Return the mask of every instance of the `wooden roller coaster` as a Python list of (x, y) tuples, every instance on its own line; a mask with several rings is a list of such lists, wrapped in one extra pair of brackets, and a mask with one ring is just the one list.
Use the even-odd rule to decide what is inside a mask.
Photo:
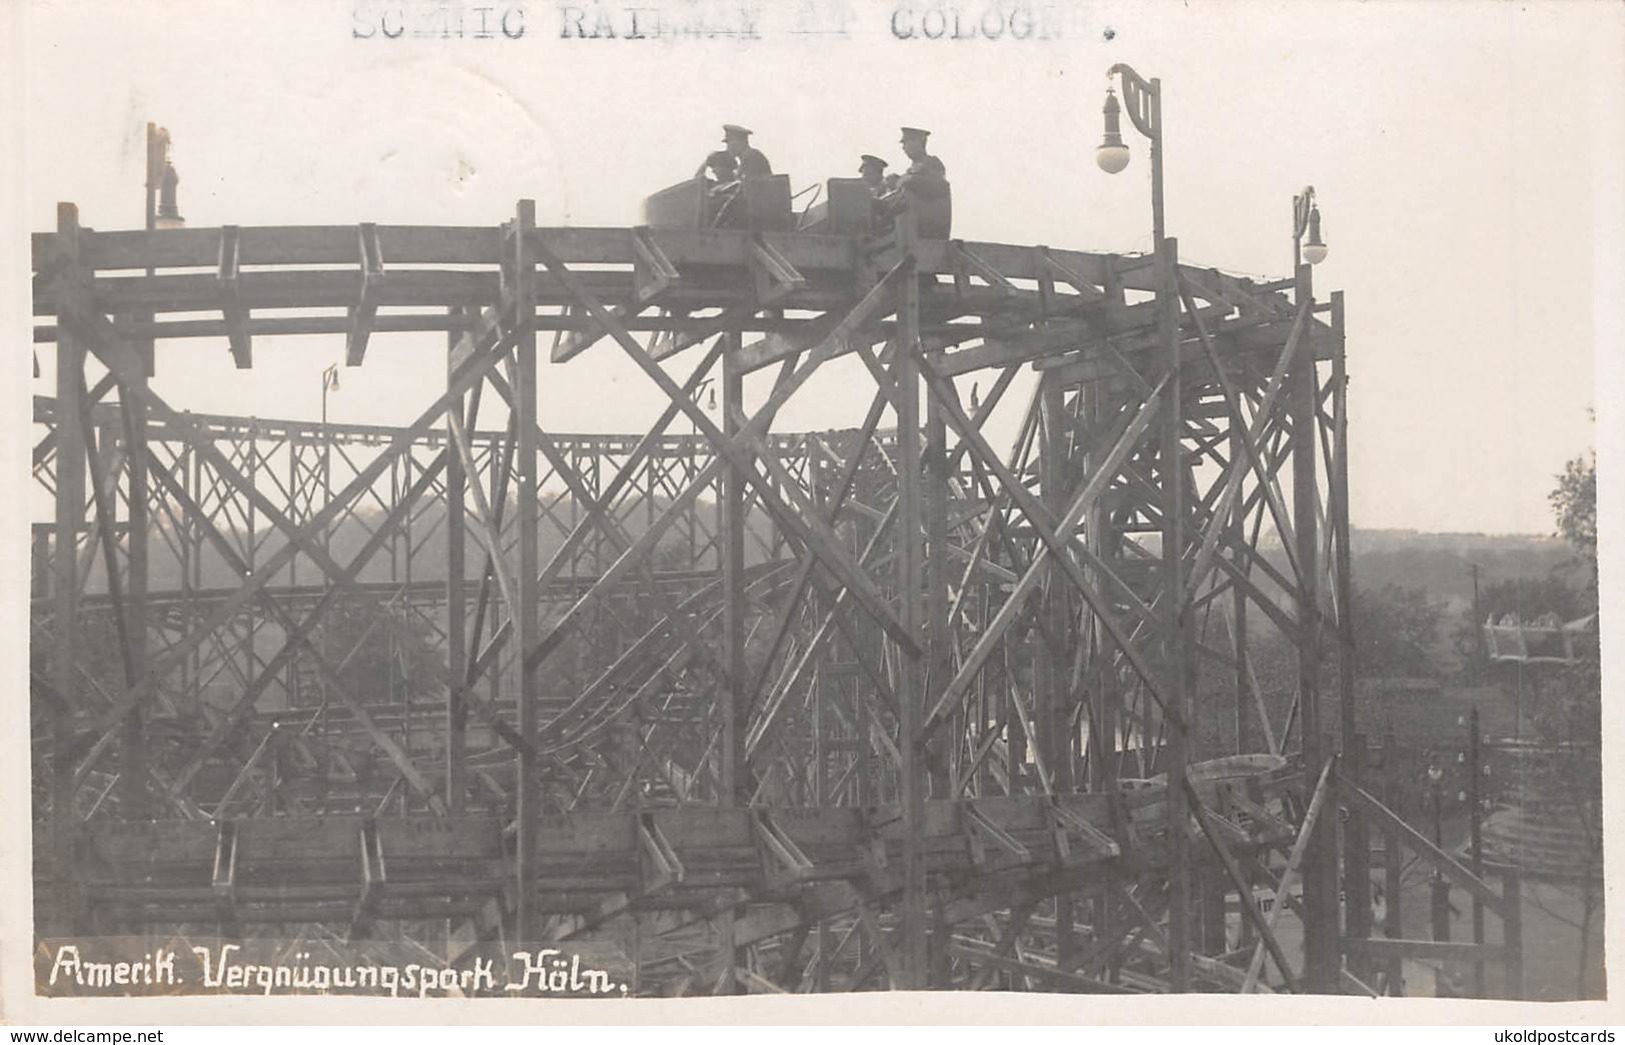
[[(1494, 964), (1510, 997), (1521, 983), (1516, 872), (1498, 890), (1390, 812), (1354, 719), (1343, 303), (1315, 299), (1309, 267), (1269, 284), (1180, 263), (1174, 240), (1156, 257), (924, 238), (907, 214), (884, 236), (738, 228), (537, 228), (529, 200), (502, 227), (241, 227), (94, 232), (69, 204), (34, 242), (36, 342), (54, 343), (55, 395), (36, 399), (34, 469), (56, 510), (35, 526), (32, 689), (38, 935), (401, 936), (453, 966), (490, 944), (600, 940), (625, 951), (639, 994), (951, 987), (1095, 992), (1303, 990), (1400, 993), (1404, 958)], [(389, 366), (422, 366), (440, 389), (408, 425), (380, 427), (191, 414), (150, 383), (177, 339), (217, 341), (245, 371), (282, 335), (342, 337), (348, 366), (373, 364), (377, 342), (410, 332), (444, 332), (445, 353), (391, 349)], [(560, 433), (536, 407), (539, 376), (608, 352), (630, 358), (665, 404), (642, 435)], [(1375, 925), (1373, 887), (1408, 848), (1502, 919), (1493, 940), (1406, 940), (1393, 888)], [(860, 426), (827, 432), (775, 433), (774, 418), (816, 371), (842, 367), (869, 404)], [(1296, 652), (1295, 686), (1261, 686), (1249, 653), (1268, 631)], [(985, 434), (1000, 409), (1020, 420), (1007, 453)], [(743, 379), (771, 367), (771, 390), (747, 411)], [(481, 428), (482, 399), (506, 416)]]

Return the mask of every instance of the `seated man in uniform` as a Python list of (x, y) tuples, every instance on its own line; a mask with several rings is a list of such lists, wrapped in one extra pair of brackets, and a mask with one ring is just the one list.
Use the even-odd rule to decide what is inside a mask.
[(885, 190), (884, 184), (887, 161), (871, 154), (862, 154), (860, 158), (859, 176), (869, 189), (871, 195), (881, 195)]
[(729, 227), (737, 220), (744, 220), (739, 200), (742, 180), (772, 176), (772, 167), (764, 154), (749, 144), (750, 130), (734, 124), (724, 124), (724, 148), (709, 154), (694, 176), (707, 179), (707, 224), (712, 227)]
[(921, 235), (943, 237), (948, 234), (950, 189), (943, 162), (927, 152), (926, 143), (930, 131), (905, 126), (901, 132), (901, 146), (911, 162), (899, 181), (896, 190), (884, 198), (887, 212), (894, 215), (906, 208), (919, 217)]
[(706, 196), (705, 210), (708, 225), (715, 225), (737, 195), (739, 184), (737, 159), (726, 150), (716, 150), (709, 155), (697, 176), (705, 178)]
[(888, 184), (889, 177), (883, 173), (888, 161), (870, 154), (863, 154), (860, 158), (859, 176), (871, 195), (870, 219), (869, 223), (872, 231), (878, 231), (891, 223), (881, 199), (889, 191)]
[(749, 140), (752, 133), (749, 129), (733, 124), (724, 124), (724, 147), (727, 152), (734, 156), (738, 167), (738, 175), (740, 179), (772, 176), (773, 172), (771, 165), (766, 156), (760, 151), (751, 146)]

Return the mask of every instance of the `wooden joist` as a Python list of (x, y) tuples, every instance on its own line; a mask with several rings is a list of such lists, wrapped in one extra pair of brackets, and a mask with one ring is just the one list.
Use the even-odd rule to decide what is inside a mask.
[(752, 236), (749, 266), (755, 287), (757, 303), (765, 307), (775, 304), (787, 296), (807, 287), (807, 279), (795, 266), (768, 238), (759, 233)]
[(379, 296), (384, 279), (384, 263), (375, 223), (362, 223), (358, 228), (361, 279), (358, 300), (349, 310), (345, 358), (347, 366), (360, 366), (364, 357), (377, 313)]
[(249, 369), (252, 365), (251, 341), (247, 330), (248, 312), (242, 301), (239, 276), (240, 266), (240, 228), (228, 225), (221, 228), (220, 233), (216, 280), (229, 345), (235, 366), (239, 369)]

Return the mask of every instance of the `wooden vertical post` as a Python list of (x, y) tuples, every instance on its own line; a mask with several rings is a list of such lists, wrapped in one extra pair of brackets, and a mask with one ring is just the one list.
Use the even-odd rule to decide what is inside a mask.
[[(924, 575), (925, 587), (924, 635), (928, 659), (926, 706), (930, 707), (952, 676), (951, 651), (947, 627), (950, 574), (953, 568), (948, 552), (948, 464), (946, 414), (936, 395), (927, 395), (922, 469), (924, 524), (926, 551)], [(957, 744), (958, 730), (949, 730), (935, 751), (926, 748), (931, 795), (946, 798), (951, 788), (947, 751)]]
[[(149, 480), (147, 468), (147, 416), (144, 398), (121, 389), (121, 404), (124, 423), (125, 459), (128, 479), (127, 562), (124, 590), (126, 620), (125, 629), (129, 645), (130, 684), (138, 684), (147, 673), (147, 599), (149, 576)], [(132, 820), (145, 818), (149, 804), (147, 796), (148, 759), (144, 712), (138, 708), (127, 717), (120, 739), (121, 817)], [(145, 369), (139, 379), (141, 386), (146, 384)]]
[[(1232, 586), (1232, 615), (1231, 628), (1235, 655), (1234, 700), (1233, 715), (1237, 754), (1250, 753), (1252, 749), (1250, 722), (1254, 712), (1248, 658), (1248, 600), (1245, 588), (1238, 583)], [(1231, 418), (1229, 446), (1232, 463), (1244, 460), (1246, 452), (1244, 445), (1249, 436), (1241, 417)], [(1238, 547), (1245, 544), (1247, 515), (1244, 497), (1236, 497), (1232, 515), (1233, 539)], [(1251, 572), (1251, 559), (1245, 557), (1238, 565), (1245, 577)], [(1244, 918), (1243, 925), (1248, 927), (1251, 923)]]
[[(1467, 799), (1469, 807), (1471, 869), (1476, 876), (1483, 878), (1482, 835), (1480, 800), (1481, 732), (1478, 708), (1474, 707), (1470, 713)], [(1473, 943), (1483, 944), (1485, 937), (1485, 908), (1482, 900), (1475, 895), (1473, 899), (1472, 918)], [(1484, 962), (1474, 962), (1474, 997), (1485, 997), (1485, 971)]]
[[(914, 354), (919, 341), (919, 284), (913, 252), (917, 234), (913, 214), (903, 213), (897, 220), (897, 244), (905, 258), (897, 287), (897, 344), (892, 365), (896, 397), (898, 456), (897, 571), (898, 621), (912, 635), (919, 635), (923, 549), (922, 532), (923, 518), (918, 367)], [(928, 917), (923, 857), (926, 778), (921, 740), (923, 683), (920, 659), (898, 651), (897, 698), (899, 707), (900, 801), (904, 821), (902, 939), (902, 986), (913, 990), (925, 986), (927, 969), (926, 934)]]
[[(742, 806), (749, 804), (750, 792), (745, 763), (746, 716), (744, 595), (745, 477), (732, 466), (723, 471), (720, 514), (723, 591), (723, 662), (729, 678), (721, 688), (723, 717), (721, 805)], [(723, 432), (731, 438), (738, 432), (743, 411), (742, 375), (738, 367), (739, 332), (731, 331), (723, 335), (726, 341), (722, 355), (722, 386)], [(720, 993), (738, 993), (738, 950), (735, 941), (735, 916), (731, 909), (722, 913), (717, 922), (721, 937), (722, 961)]]
[[(1074, 768), (1068, 702), (1071, 643), (1064, 640), (1071, 630), (1062, 568), (1051, 562), (1041, 604), (1045, 628), (1066, 654), (1058, 655), (1049, 641), (1040, 638), (1035, 643), (1034, 675), (1037, 704), (1035, 720), (1044, 732), (1039, 739), (1055, 793), (1070, 793), (1074, 788)], [(1041, 499), (1050, 514), (1052, 524), (1066, 512), (1068, 437), (1071, 424), (1065, 409), (1064, 388), (1052, 372), (1041, 378), (1039, 402), (1043, 439), (1039, 462)], [(1064, 969), (1075, 955), (1077, 940), (1074, 928), (1074, 901), (1071, 893), (1063, 891), (1056, 896), (1056, 927), (1057, 959)]]
[[(1345, 881), (1347, 936), (1361, 940), (1370, 936), (1372, 915), (1370, 848), (1370, 840), (1365, 819), (1355, 813), (1345, 825)], [(1355, 732), (1345, 753), (1345, 773), (1358, 784), (1364, 778), (1369, 756), (1366, 737), (1363, 733)], [(1351, 954), (1350, 961), (1354, 974), (1364, 979), (1368, 967)]]
[(1504, 996), (1512, 1000), (1522, 1000), (1525, 995), (1523, 952), (1521, 881), (1521, 869), (1510, 865), (1503, 872), (1503, 889), (1502, 893), (1504, 909), (1503, 934), (1502, 940), (1505, 951), (1505, 975)]
[[(751, 792), (745, 766), (746, 707), (745, 628), (745, 508), (746, 478), (731, 466), (722, 472), (721, 533), (723, 588), (723, 663), (730, 679), (723, 689), (724, 704), (723, 785), (725, 805), (748, 805)], [(727, 342), (722, 355), (722, 430), (730, 439), (738, 433), (743, 415), (742, 376), (737, 357), (741, 339), (738, 330), (723, 335)]]
[(77, 544), (86, 506), (83, 380), (85, 347), (75, 325), (61, 322), (74, 296), (88, 292), (87, 281), (80, 257), (81, 248), (77, 207), (70, 203), (58, 203), (57, 233), (69, 271), (58, 304), (58, 339), (56, 353), (57, 430), (54, 559), (54, 630), (52, 680), (58, 699), (52, 703), (50, 848), (57, 887), (53, 913), (55, 935), (72, 935), (78, 919), (79, 898), (73, 854), (78, 815), (74, 803), (73, 725), (71, 708), (77, 704), (79, 585), (77, 575)]
[[(1384, 884), (1385, 906), (1383, 930), (1387, 939), (1403, 939), (1402, 896), (1403, 881), (1402, 877), (1403, 859), (1398, 832), (1390, 830), (1384, 833)], [(1403, 994), (1402, 963), (1396, 955), (1389, 960), (1386, 970), (1387, 996), (1399, 996)]]
[[(1346, 354), (1344, 343), (1344, 293), (1336, 290), (1330, 295), (1332, 328), (1334, 341), (1332, 367), (1333, 427), (1333, 459), (1330, 477), (1330, 524), (1333, 528), (1334, 546), (1334, 591), (1338, 609), (1339, 689), (1342, 740), (1347, 746), (1359, 728), (1357, 716), (1357, 674), (1351, 557), (1349, 502), (1349, 459)], [(1350, 778), (1362, 786), (1361, 778)], [(1352, 770), (1359, 772), (1362, 767), (1356, 766)]]
[[(1334, 339), (1332, 369), (1333, 424), (1329, 508), (1334, 544), (1333, 582), (1337, 608), (1338, 663), (1341, 737), (1345, 750), (1352, 754), (1344, 773), (1355, 785), (1365, 787), (1370, 752), (1357, 716), (1357, 657), (1353, 599), (1352, 558), (1350, 517), (1347, 377), (1344, 338), (1344, 296), (1342, 290), (1331, 293), (1331, 325)], [(1363, 818), (1355, 817), (1348, 823), (1345, 879), (1348, 899), (1347, 935), (1361, 939), (1371, 935), (1370, 837)]]
[[(447, 445), (445, 485), (447, 509), (447, 576), (446, 580), (448, 672), (447, 698), (446, 798), (448, 813), (455, 816), (464, 811), (466, 787), (466, 678), (467, 674), (466, 597), (466, 519), (465, 488), (468, 478), (461, 454), (452, 449), (452, 426), (449, 417), (445, 427)], [(448, 336), (448, 382), (452, 372), (452, 352), (462, 335), (466, 314), (455, 306), (451, 311), (453, 321)], [(458, 396), (451, 408), (463, 416), (467, 396)]]
[[(1317, 455), (1318, 405), (1316, 393), (1314, 338), (1305, 330), (1292, 363), (1291, 407), (1294, 520), (1299, 576), (1297, 615), (1299, 625), (1298, 672), (1301, 729), (1306, 779), (1317, 779), (1328, 756), (1320, 711), (1320, 628), (1318, 539)], [(1338, 870), (1336, 864), (1336, 817), (1325, 817), (1315, 824), (1305, 856), (1303, 899), (1306, 914), (1305, 939), (1305, 984), (1310, 992), (1331, 993), (1338, 989)], [(1313, 300), (1311, 266), (1304, 264), (1297, 268), (1295, 301), (1300, 307)]]
[[(1094, 791), (1115, 790), (1118, 767), (1118, 701), (1121, 697), (1113, 665), (1115, 646), (1099, 620), (1091, 614), (1092, 631), (1078, 640), (1092, 642), (1089, 689), (1093, 707), (1088, 746), (1088, 787)], [(1088, 508), (1085, 520), (1085, 538), (1094, 557), (1101, 562), (1111, 561), (1117, 554), (1118, 543), (1115, 534), (1109, 533), (1111, 519), (1106, 497), (1098, 497)], [(1110, 417), (1112, 400), (1104, 380), (1085, 383), (1079, 394), (1084, 397), (1085, 427), (1096, 430)], [(1104, 585), (1105, 579), (1097, 568), (1091, 565), (1086, 568), (1086, 576), (1097, 585)], [(1097, 905), (1104, 919), (1110, 917), (1112, 906), (1105, 894)], [(1087, 458), (1081, 462), (1086, 474), (1091, 474), (1099, 460)], [(1108, 263), (1107, 281), (1115, 282)]]
[[(1156, 267), (1159, 336), (1169, 373), (1161, 424), (1160, 476), (1164, 492), (1162, 547), (1162, 588), (1167, 631), (1164, 699), (1183, 725), (1191, 722), (1187, 672), (1191, 655), (1189, 602), (1185, 594), (1185, 516), (1187, 509), (1183, 455), (1183, 385), (1179, 346), (1176, 281), (1178, 241), (1159, 237)], [(1166, 729), (1168, 794), (1170, 911), (1168, 940), (1171, 961), (1170, 988), (1177, 993), (1190, 989), (1192, 877), (1189, 829), (1191, 814), (1185, 783), (1192, 739), (1180, 723), (1169, 722)]]
[[(535, 225), (535, 201), (520, 200), (511, 228), (510, 283), (503, 291), (514, 309), (513, 324), (520, 333), (516, 343), (515, 438), (517, 442), (518, 606), (510, 608), (519, 642), (516, 655), (519, 732), (528, 745), (535, 745), (537, 734), (537, 695), (525, 663), (527, 654), (539, 642), (541, 631), (539, 595), (539, 552), (538, 455), (537, 352), (532, 284), (534, 264), (528, 239)], [(520, 752), (517, 787), (517, 935), (520, 946), (532, 946), (540, 940), (540, 927), (534, 890), (538, 825), (543, 810), (539, 784), (540, 766), (532, 753)]]

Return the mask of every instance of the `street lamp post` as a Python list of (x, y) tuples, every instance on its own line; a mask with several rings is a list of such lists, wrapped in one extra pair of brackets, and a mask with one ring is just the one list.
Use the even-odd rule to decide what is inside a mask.
[(1160, 79), (1144, 79), (1126, 64), (1117, 63), (1107, 71), (1108, 89), (1104, 110), (1105, 120), (1105, 138), (1096, 151), (1096, 162), (1106, 173), (1117, 174), (1129, 164), (1130, 152), (1121, 140), (1120, 121), (1121, 106), (1110, 83), (1115, 78), (1120, 82), (1131, 122), (1149, 141), (1152, 185), (1153, 233), (1154, 250), (1160, 251), (1165, 233), (1164, 218)]
[(1167, 635), (1167, 669), (1164, 697), (1173, 725), (1167, 732), (1170, 912), (1168, 938), (1171, 989), (1181, 992), (1190, 989), (1191, 949), (1189, 918), (1192, 895), (1188, 826), (1190, 815), (1186, 771), (1190, 755), (1185, 728), (1190, 719), (1189, 694), (1194, 688), (1194, 636), (1184, 573), (1186, 494), (1184, 479), (1181, 359), (1179, 353), (1178, 289), (1175, 244), (1166, 237), (1163, 185), (1163, 145), (1160, 80), (1144, 78), (1127, 65), (1118, 62), (1107, 71), (1104, 138), (1096, 153), (1097, 166), (1112, 175), (1126, 168), (1131, 155), (1121, 136), (1121, 106), (1111, 82), (1118, 81), (1132, 125), (1149, 140), (1150, 152), (1154, 270), (1157, 299), (1156, 329), (1169, 368), (1162, 409), (1162, 474), (1167, 493), (1162, 540), (1163, 574)]

